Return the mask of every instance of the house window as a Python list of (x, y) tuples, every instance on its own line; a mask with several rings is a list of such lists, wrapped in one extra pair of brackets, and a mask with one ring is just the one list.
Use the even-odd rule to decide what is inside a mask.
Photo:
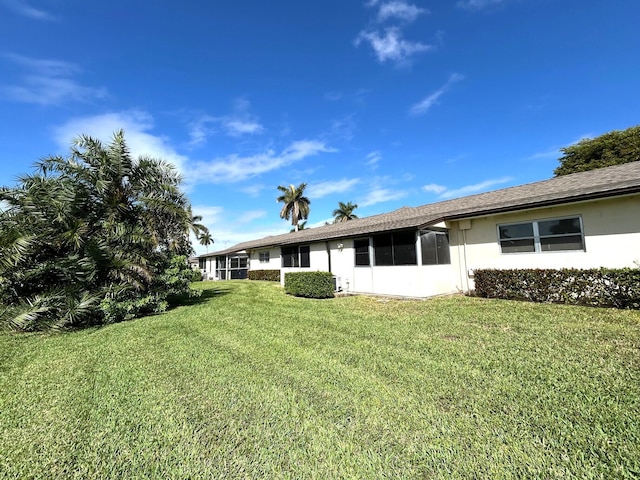
[(281, 251), (282, 263), (282, 267), (303, 267), (307, 268), (310, 267), (310, 246), (295, 246), (293, 247), (282, 247)]
[(206, 268), (206, 258), (199, 258), (199, 269), (201, 270), (205, 270)]
[(514, 224), (498, 225), (498, 231), (499, 241), (502, 253), (533, 253), (574, 250), (584, 250), (584, 240), (581, 217), (570, 217), (557, 219), (543, 220)]
[(355, 266), (370, 266), (369, 238), (366, 239), (360, 239), (354, 241), (355, 258)]
[(412, 231), (389, 234), (378, 235), (373, 237), (375, 264), (380, 266), (391, 265), (416, 265), (417, 261), (415, 235), (416, 234)]
[(268, 252), (259, 252), (259, 262), (262, 263), (269, 263), (270, 259), (270, 252), (266, 251)]
[(420, 238), (422, 258), (422, 265), (434, 265), (451, 264), (448, 234), (446, 231), (434, 230), (421, 232)]

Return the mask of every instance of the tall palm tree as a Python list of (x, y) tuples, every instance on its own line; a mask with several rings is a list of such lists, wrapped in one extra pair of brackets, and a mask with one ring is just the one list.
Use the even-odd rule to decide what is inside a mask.
[(332, 215), (334, 216), (334, 223), (338, 223), (356, 219), (359, 217), (352, 212), (359, 206), (351, 202), (345, 203), (339, 201), (339, 207), (333, 211)]
[(291, 221), (295, 231), (298, 231), (298, 224), (300, 220), (307, 220), (310, 210), (310, 200), (303, 194), (307, 184), (302, 182), (298, 187), (291, 185), (289, 187), (277, 186), (278, 190), (282, 192), (282, 195), (277, 198), (277, 202), (282, 202), (283, 206), (280, 213), (280, 217), (287, 220), (291, 219)]
[(199, 237), (198, 238), (200, 244), (206, 247), (207, 252), (208, 254), (208, 246), (214, 243), (214, 241), (210, 233), (207, 228), (207, 231), (201, 233)]
[[(305, 221), (303, 222), (298, 224), (298, 230), (305, 230), (306, 228), (307, 221)], [(292, 228), (290, 231), (290, 233), (297, 231), (294, 229), (296, 228)]]

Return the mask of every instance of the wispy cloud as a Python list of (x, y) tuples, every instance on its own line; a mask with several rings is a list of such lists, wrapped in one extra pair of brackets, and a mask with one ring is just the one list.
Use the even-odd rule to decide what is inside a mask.
[(456, 3), (458, 7), (470, 10), (479, 10), (495, 5), (503, 3), (506, 0), (461, 0)]
[(4, 5), (8, 9), (19, 15), (27, 17), (36, 20), (46, 21), (55, 20), (57, 17), (43, 10), (39, 9), (33, 7), (23, 0), (0, 0), (0, 4)]
[(379, 151), (373, 151), (366, 155), (366, 165), (376, 169), (379, 163), (382, 159), (382, 153)]
[(186, 177), (188, 181), (195, 183), (232, 183), (247, 179), (294, 163), (307, 158), (323, 153), (328, 153), (337, 151), (327, 146), (324, 142), (310, 140), (295, 141), (279, 153), (271, 149), (264, 152), (249, 156), (232, 155), (209, 162), (199, 162), (195, 164)]
[(593, 138), (594, 135), (590, 133), (580, 135), (580, 136), (562, 146), (554, 146), (542, 151), (533, 154), (525, 158), (525, 160), (543, 160), (553, 158), (557, 159), (561, 157), (563, 153), (559, 149), (569, 146), (574, 145), (585, 139)]
[(167, 139), (151, 133), (154, 125), (152, 116), (146, 112), (138, 110), (127, 111), (75, 118), (68, 121), (54, 130), (54, 139), (63, 151), (67, 151), (72, 141), (80, 134), (86, 134), (104, 141), (110, 140), (114, 132), (120, 129), (124, 130), (127, 143), (133, 156), (146, 155), (171, 162), (178, 170), (184, 174), (188, 158), (176, 152)]
[(430, 108), (437, 104), (440, 98), (450, 89), (453, 84), (462, 80), (464, 76), (457, 73), (452, 74), (444, 85), (410, 108), (410, 113), (414, 115), (418, 115), (426, 113)]
[(355, 41), (355, 45), (358, 46), (363, 42), (367, 42), (373, 49), (377, 59), (380, 63), (384, 63), (388, 61), (400, 64), (408, 62), (411, 57), (416, 54), (434, 49), (432, 45), (409, 41), (402, 38), (402, 33), (398, 27), (389, 27), (382, 33), (378, 31), (361, 31)]
[(356, 178), (354, 179), (344, 179), (315, 183), (310, 183), (308, 189), (308, 196), (313, 199), (316, 198), (321, 198), (331, 194), (347, 192), (360, 182), (360, 179)]
[(390, 19), (396, 19), (408, 22), (414, 22), (419, 15), (429, 13), (428, 9), (421, 8), (401, 0), (395, 0), (393, 1), (383, 2), (379, 4), (377, 19), (380, 23)]
[[(495, 186), (507, 183), (513, 180), (513, 177), (499, 177), (501, 178), (491, 179), (474, 184), (465, 186), (455, 189), (446, 189), (434, 193), (439, 193), (439, 198), (446, 199), (456, 198), (482, 192), (486, 191)], [(442, 186), (435, 185), (436, 189)], [(422, 188), (426, 190), (426, 186)]]
[(447, 187), (441, 185), (435, 184), (431, 183), (433, 184), (428, 184), (422, 187), (424, 191), (433, 193), (437, 194), (441, 194), (447, 190)]
[(58, 105), (70, 101), (84, 102), (107, 97), (107, 91), (104, 87), (96, 88), (82, 85), (73, 78), (81, 71), (78, 65), (73, 63), (49, 59), (37, 59), (15, 54), (6, 54), (2, 56), (7, 60), (21, 67), (24, 71), (21, 85), (0, 85), (0, 91), (5, 97), (14, 101), (44, 105)]
[(375, 188), (366, 194), (366, 196), (361, 200), (357, 202), (360, 207), (364, 207), (371, 206), (376, 204), (399, 199), (406, 197), (407, 192), (403, 190), (393, 190), (385, 188)]
[(234, 101), (234, 108), (232, 114), (220, 116), (201, 115), (189, 124), (189, 134), (190, 138), (189, 145), (194, 146), (204, 144), (208, 137), (220, 131), (229, 136), (234, 137), (238, 137), (263, 133), (266, 129), (258, 120), (256, 116), (250, 113), (250, 102), (244, 98), (239, 98)]
[(357, 128), (357, 124), (355, 118), (355, 114), (350, 114), (338, 119), (332, 120), (329, 131), (331, 138), (334, 138), (338, 140), (349, 142), (353, 139)]

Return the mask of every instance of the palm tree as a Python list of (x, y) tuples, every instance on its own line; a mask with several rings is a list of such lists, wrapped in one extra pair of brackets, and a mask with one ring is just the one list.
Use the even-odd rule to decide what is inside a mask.
[(298, 224), (300, 220), (307, 220), (310, 210), (310, 200), (304, 196), (304, 191), (307, 185), (306, 183), (302, 183), (296, 188), (293, 184), (288, 187), (278, 186), (278, 190), (283, 194), (276, 199), (284, 204), (280, 213), (280, 217), (287, 220), (291, 219), (291, 221), (295, 231), (298, 231)]
[[(307, 221), (305, 221), (303, 222), (298, 224), (298, 230), (305, 230), (306, 228)], [(290, 234), (291, 233), (296, 231), (295, 228), (294, 228), (290, 230)]]
[(208, 229), (204, 232), (199, 235), (198, 239), (200, 244), (206, 247), (207, 252), (208, 254), (208, 246), (214, 243), (214, 241)]
[(162, 308), (170, 289), (164, 275), (174, 259), (189, 254), (188, 227), (191, 216), (189, 201), (180, 190), (180, 176), (171, 165), (163, 161), (146, 157), (132, 158), (125, 143), (123, 131), (118, 131), (107, 146), (92, 137), (82, 136), (74, 143), (69, 159), (53, 155), (40, 161), (34, 174), (21, 177), (18, 187), (0, 187), (0, 202), (7, 206), (0, 211), (0, 321), (19, 329), (28, 330), (50, 326), (65, 327), (119, 320), (133, 316), (145, 309)]
[(334, 223), (338, 223), (356, 219), (359, 217), (352, 212), (359, 206), (351, 202), (345, 203), (339, 201), (339, 207), (333, 211), (332, 215), (334, 216)]

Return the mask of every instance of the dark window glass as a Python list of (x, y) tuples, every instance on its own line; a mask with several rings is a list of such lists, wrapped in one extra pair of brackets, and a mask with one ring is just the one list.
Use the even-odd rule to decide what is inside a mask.
[(226, 268), (226, 257), (222, 256), (218, 256), (217, 258), (216, 256), (216, 268), (218, 269), (222, 269)]
[(584, 250), (583, 240), (582, 235), (573, 235), (569, 236), (565, 236), (540, 238), (541, 251), (552, 251), (575, 250)]
[(248, 258), (246, 257), (241, 257), (239, 260), (239, 267), (242, 268), (246, 268), (248, 264)]
[(561, 235), (568, 234), (580, 234), (581, 232), (580, 220), (576, 216), (576, 218), (542, 221), (538, 222), (539, 232), (539, 236)]
[(415, 234), (412, 230), (411, 232), (406, 232), (396, 233), (392, 235), (394, 265), (417, 265), (417, 259), (415, 241)]
[(360, 266), (369, 266), (370, 264), (369, 243), (369, 239), (354, 240), (355, 258), (355, 265)]
[(383, 266), (388, 265), (393, 265), (392, 242), (392, 234), (385, 234), (373, 237), (373, 241), (375, 260), (375, 264)]
[(421, 234), (421, 242), (422, 264), (425, 265), (436, 265), (438, 261), (436, 243), (436, 232), (430, 231)]
[(270, 260), (270, 252), (260, 252), (259, 255), (259, 259), (260, 263), (268, 263)]
[(500, 242), (502, 253), (512, 253), (531, 252), (535, 252), (535, 247), (534, 240), (532, 237), (531, 239), (509, 240), (504, 240)]
[(199, 261), (199, 268), (201, 269), (205, 269), (206, 267), (206, 259), (204, 258), (200, 258)]
[(500, 239), (522, 238), (525, 237), (533, 237), (533, 223), (523, 223), (521, 224), (515, 224), (511, 225), (501, 226), (499, 228)]
[(448, 234), (444, 232), (438, 232), (436, 236), (436, 245), (438, 256), (438, 264), (451, 264), (450, 255), (450, 251)]
[(281, 251), (282, 261), (282, 267), (299, 267), (298, 258), (298, 251), (297, 247), (282, 247)]
[(310, 247), (308, 246), (301, 246), (299, 247), (300, 257), (300, 266), (303, 267), (310, 267)]
[(421, 233), (421, 242), (422, 264), (425, 265), (450, 264), (450, 254), (448, 236), (445, 232), (429, 231)]
[(239, 268), (239, 258), (237, 257), (232, 257), (230, 260), (230, 267), (231, 269), (235, 269)]

